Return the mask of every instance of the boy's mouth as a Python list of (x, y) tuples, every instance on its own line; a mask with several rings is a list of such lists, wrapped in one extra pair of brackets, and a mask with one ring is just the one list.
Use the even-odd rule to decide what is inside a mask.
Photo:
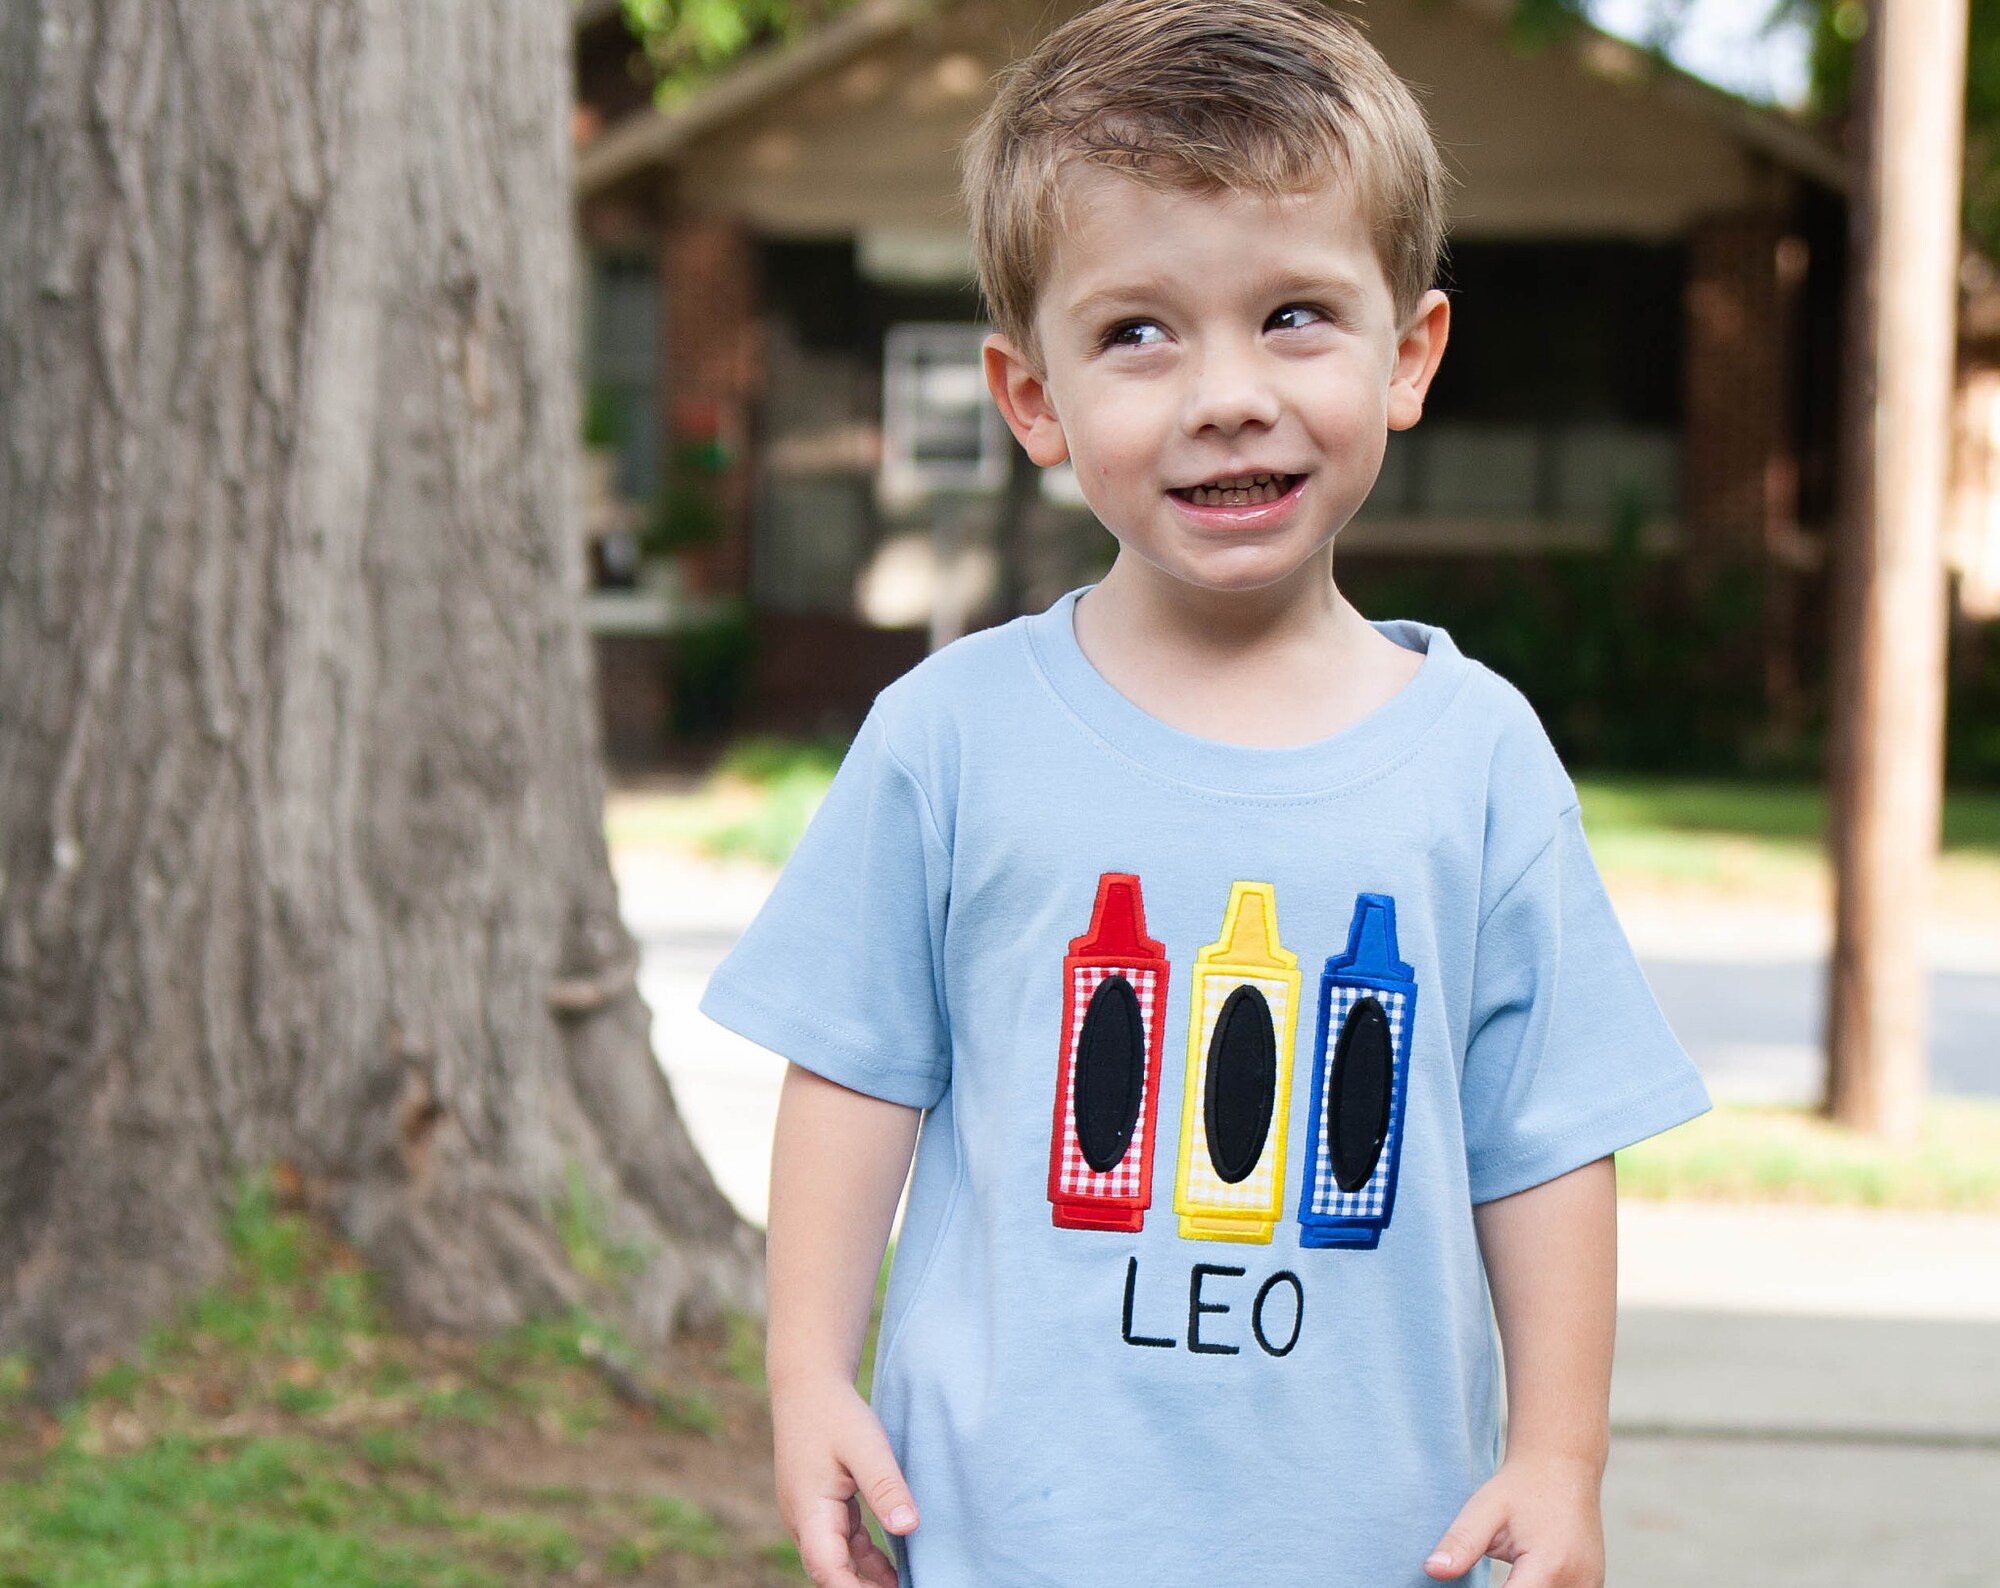
[(1182, 500), (1198, 506), (1255, 506), (1275, 501), (1287, 494), (1303, 475), (1259, 473), (1222, 478), (1188, 488), (1173, 488), (1170, 493)]

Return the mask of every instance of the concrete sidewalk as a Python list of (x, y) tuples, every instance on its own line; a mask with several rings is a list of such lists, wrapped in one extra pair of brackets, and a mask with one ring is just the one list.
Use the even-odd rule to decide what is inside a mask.
[[(1861, 1580), (1887, 1588), (1958, 1588), (1994, 1578), (2000, 1558), (2000, 1218), (1625, 1202), (1620, 1209), (1620, 1336), (1612, 1399), (1614, 1450), (1604, 1489), (1610, 1588), (1808, 1588)], [(712, 1025), (695, 1008), (705, 977), (762, 902), (770, 874), (650, 852), (617, 857), (625, 914), (645, 948), (640, 987), (654, 1011), (656, 1044), (688, 1124), (724, 1191), (747, 1217), (762, 1225), (781, 1060)], [(1657, 951), (1669, 929), (1655, 920), (1632, 933)]]
[(1644, 1204), (1622, 1203), (1619, 1340), (1612, 1394), (1614, 1445), (1604, 1496), (1611, 1585), (1769, 1588), (1867, 1581), (1902, 1588), (1949, 1588), (1991, 1581), (2000, 1541), (2000, 1219)]

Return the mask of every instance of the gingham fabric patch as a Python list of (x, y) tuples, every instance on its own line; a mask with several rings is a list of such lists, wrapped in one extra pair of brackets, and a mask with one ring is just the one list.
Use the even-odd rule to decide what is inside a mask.
[(1144, 1068), (1138, 1114), (1130, 1145), (1118, 1163), (1102, 1174), (1092, 1169), (1085, 1158), (1075, 1132), (1075, 1054), (1086, 1014), (1098, 985), (1111, 976), (1121, 976), (1130, 983), (1138, 998), (1144, 1026), (1145, 1050), (1149, 1055), (1162, 1013), (1159, 977), (1154, 970), (1125, 966), (1096, 964), (1072, 967), (1072, 1005), (1064, 1067), (1064, 1130), (1058, 1186), (1064, 1196), (1118, 1198), (1135, 1198), (1142, 1188), (1142, 1170), (1149, 1157), (1146, 1135), (1149, 1111), (1145, 1089), (1154, 1083), (1151, 1063)]
[[(1250, 1175), (1233, 1185), (1223, 1180), (1211, 1164), (1197, 1115), (1186, 1180), (1186, 1200), (1201, 1209), (1271, 1211), (1282, 1160), (1274, 1149), (1282, 1140), (1278, 1122), (1274, 1118), (1261, 1160)], [(1197, 1073), (1189, 1079), (1192, 1096), (1205, 1096), (1210, 1043), (1223, 1005), (1238, 986), (1249, 985), (1261, 992), (1271, 1013), (1281, 1070), (1289, 1061), (1292, 1017), (1290, 984), (1283, 979), (1211, 974), (1202, 977), (1203, 997), (1200, 1032), (1200, 1057)]]
[(1387, 1114), (1388, 1128), (1380, 1158), (1368, 1183), (1352, 1194), (1341, 1191), (1335, 1178), (1330, 1140), (1332, 1122), (1325, 1096), (1317, 1100), (1318, 1137), (1310, 1211), (1317, 1215), (1342, 1218), (1381, 1218), (1386, 1209), (1388, 1183), (1397, 1158), (1401, 1097), (1405, 1082), (1405, 1031), (1407, 994), (1364, 986), (1336, 984), (1330, 990), (1326, 1044), (1329, 1060), (1322, 1085), (1330, 1089), (1332, 1078), (1331, 1055), (1350, 1008), (1364, 998), (1373, 998), (1380, 1004), (1389, 1023), (1394, 1062)]

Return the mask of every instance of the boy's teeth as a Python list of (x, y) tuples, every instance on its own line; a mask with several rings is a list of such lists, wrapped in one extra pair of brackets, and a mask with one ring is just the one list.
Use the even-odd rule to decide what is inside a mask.
[(1187, 490), (1184, 494), (1196, 505), (1212, 506), (1227, 505), (1256, 505), (1275, 500), (1288, 488), (1291, 476), (1261, 473), (1255, 475), (1224, 478)]

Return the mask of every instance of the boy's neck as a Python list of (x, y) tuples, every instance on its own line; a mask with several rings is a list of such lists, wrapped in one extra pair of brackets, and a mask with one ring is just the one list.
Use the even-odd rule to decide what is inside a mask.
[(1073, 618), (1078, 644), (1097, 671), (1128, 700), (1170, 726), (1203, 738), (1252, 746), (1289, 746), (1309, 743), (1338, 732), (1383, 705), (1416, 675), (1423, 658), (1381, 635), (1340, 593), (1328, 564), (1300, 570), (1299, 578), (1260, 590), (1219, 591), (1189, 586), (1122, 552), (1110, 572), (1079, 601)]

